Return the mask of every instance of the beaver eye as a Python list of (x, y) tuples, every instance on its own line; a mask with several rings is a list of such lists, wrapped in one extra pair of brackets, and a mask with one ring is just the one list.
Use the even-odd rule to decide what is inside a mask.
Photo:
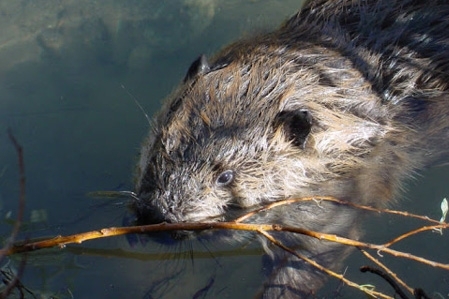
[(230, 184), (233, 181), (234, 177), (234, 171), (230, 170), (226, 170), (219, 175), (216, 181), (217, 185), (222, 186), (226, 186)]

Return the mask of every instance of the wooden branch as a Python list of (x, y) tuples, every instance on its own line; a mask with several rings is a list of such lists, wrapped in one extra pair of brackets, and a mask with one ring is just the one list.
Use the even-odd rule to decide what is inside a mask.
[[(31, 251), (46, 248), (58, 246), (62, 248), (71, 243), (81, 243), (87, 240), (121, 235), (133, 233), (142, 233), (181, 230), (195, 230), (218, 229), (238, 230), (258, 232), (261, 231), (279, 231), (288, 232), (306, 235), (321, 240), (325, 240), (355, 247), (367, 248), (390, 254), (394, 256), (414, 260), (431, 266), (449, 270), (449, 264), (445, 264), (423, 258), (410, 254), (391, 249), (383, 245), (372, 244), (350, 239), (336, 235), (318, 232), (296, 227), (278, 225), (276, 224), (253, 224), (229, 222), (215, 222), (213, 223), (164, 223), (152, 225), (124, 227), (114, 227), (78, 234), (66, 236), (58, 236), (50, 239), (22, 244), (16, 244), (9, 248), (1, 250), (0, 254), (9, 255), (15, 253)], [(447, 223), (433, 226), (437, 228), (448, 228)]]

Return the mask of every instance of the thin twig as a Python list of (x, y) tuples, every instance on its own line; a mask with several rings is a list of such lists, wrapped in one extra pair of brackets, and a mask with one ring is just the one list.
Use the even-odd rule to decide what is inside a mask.
[(399, 241), (418, 233), (426, 231), (438, 229), (443, 228), (448, 228), (449, 226), (449, 224), (445, 223), (440, 223), (439, 225), (425, 226), (419, 228), (408, 232), (403, 234), (384, 244), (385, 247), (389, 247), (395, 243), (399, 242)]
[(327, 201), (337, 203), (341, 205), (349, 206), (357, 209), (369, 211), (379, 213), (384, 213), (403, 216), (406, 217), (418, 219), (436, 224), (440, 224), (440, 221), (432, 219), (427, 216), (424, 216), (402, 211), (396, 210), (377, 208), (370, 206), (361, 205), (346, 201), (338, 199), (334, 197), (330, 196), (307, 196), (309, 197), (293, 198), (277, 201), (260, 208), (258, 208), (234, 220), (236, 222), (240, 222), (244, 221), (260, 212), (264, 211), (283, 205), (307, 201)]
[[(23, 155), (23, 151), (22, 147), (18, 142), (12, 133), (11, 129), (8, 129), (8, 135), (10, 140), (15, 148), (17, 155), (18, 159), (19, 177), (19, 204), (18, 211), (15, 224), (14, 225), (8, 242), (5, 246), (5, 248), (0, 251), (0, 259), (2, 259), (6, 256), (4, 253), (11, 249), (16, 238), (18, 234), (23, 220), (23, 216), (25, 208), (25, 169)], [(20, 282), (19, 278), (22, 274), (24, 270), (26, 263), (26, 257), (24, 256), (19, 266), (18, 270), (16, 274), (12, 280), (8, 282), (6, 287), (0, 294), (0, 298), (7, 298), (12, 291)]]
[(23, 155), (23, 151), (22, 147), (18, 142), (12, 133), (11, 129), (8, 129), (8, 135), (16, 151), (18, 159), (19, 177), (19, 201), (18, 212), (15, 223), (12, 230), (9, 241), (6, 247), (8, 247), (12, 245), (18, 234), (23, 220), (23, 216), (25, 208), (25, 169)]
[(365, 250), (359, 248), (360, 251), (369, 259), (381, 268), (389, 275), (392, 277), (409, 292), (412, 294), (414, 293), (414, 292), (413, 288), (410, 287), (403, 281), (394, 273), (387, 267), (377, 259), (375, 258)]

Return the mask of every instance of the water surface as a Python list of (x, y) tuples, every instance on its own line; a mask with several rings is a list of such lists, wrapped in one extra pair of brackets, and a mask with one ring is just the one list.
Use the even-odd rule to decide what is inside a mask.
[[(6, 236), (17, 213), (18, 175), (16, 156), (6, 132), (9, 127), (24, 148), (27, 190), (25, 220), (20, 238), (63, 235), (112, 226), (120, 226), (127, 215), (126, 200), (96, 199), (85, 196), (87, 192), (99, 190), (133, 190), (133, 170), (140, 143), (149, 128), (147, 121), (128, 93), (135, 95), (149, 116), (158, 110), (163, 99), (182, 78), (191, 62), (201, 53), (210, 54), (237, 37), (274, 28), (299, 8), (299, 1), (217, 1), (195, 0), (160, 1), (119, 1), (57, 0), (30, 1), (1, 1), (0, 72), (0, 214), (2, 236)], [(252, 297), (263, 279), (261, 254), (252, 243), (244, 250), (209, 243), (179, 246), (168, 249), (148, 240), (146, 245), (131, 246), (126, 238), (119, 237), (88, 242), (63, 249), (46, 250), (28, 256), (22, 283), (41, 298), (198, 298)], [(407, 193), (401, 207), (439, 219), (439, 201), (449, 193), (447, 169), (442, 168), (431, 172)], [(435, 291), (447, 298), (449, 291), (449, 273), (403, 260), (393, 259), (389, 263), (415, 287), (422, 287), (431, 294)], [(447, 236), (426, 233), (405, 243), (401, 249), (415, 252), (432, 259), (448, 262), (449, 242)], [(367, 239), (383, 241), (394, 235), (393, 228), (403, 231), (414, 226), (391, 217), (376, 217), (373, 224), (366, 224)], [(356, 254), (347, 263), (349, 272), (359, 283), (373, 283), (381, 287), (385, 284), (366, 274), (360, 276), (357, 267), (367, 263)], [(354, 293), (346, 288), (339, 289), (339, 281), (331, 280), (324, 292), (327, 297), (347, 297)], [(16, 268), (20, 257), (13, 257), (10, 266)]]

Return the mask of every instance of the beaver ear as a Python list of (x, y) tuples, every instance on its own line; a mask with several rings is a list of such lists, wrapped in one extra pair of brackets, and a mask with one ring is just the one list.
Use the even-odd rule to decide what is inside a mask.
[(184, 83), (190, 79), (198, 75), (202, 75), (207, 73), (210, 71), (210, 67), (206, 57), (205, 55), (201, 55), (191, 64), (183, 80)]
[(304, 148), (307, 138), (311, 130), (312, 124), (312, 118), (310, 114), (307, 110), (294, 110), (292, 111), (280, 111), (275, 118), (275, 127), (282, 126), (284, 132), (287, 137), (294, 145)]

